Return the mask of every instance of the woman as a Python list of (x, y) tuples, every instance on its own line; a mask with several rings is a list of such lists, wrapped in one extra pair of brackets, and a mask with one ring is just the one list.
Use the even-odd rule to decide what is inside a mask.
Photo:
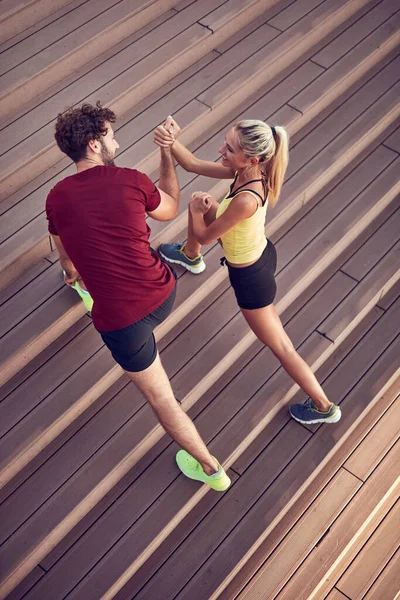
[(185, 170), (208, 177), (234, 179), (227, 194), (220, 205), (205, 192), (197, 192), (192, 195), (189, 205), (188, 239), (185, 244), (161, 244), (159, 250), (164, 260), (181, 265), (193, 273), (201, 273), (206, 267), (200, 251), (202, 244), (209, 244), (218, 239), (223, 248), (230, 280), (243, 316), (259, 340), (269, 347), (289, 374), (308, 396), (306, 403), (290, 406), (291, 417), (302, 423), (337, 422), (341, 416), (340, 408), (329, 401), (310, 368), (297, 352), (283, 328), (280, 318), (273, 304), (276, 292), (275, 278), (276, 260), (276, 251), (272, 242), (265, 237), (265, 218), (268, 205), (273, 207), (278, 200), (288, 162), (288, 137), (284, 127), (271, 127), (262, 121), (254, 120), (239, 121), (227, 133), (223, 144), (219, 151), (222, 156), (221, 164), (198, 159), (176, 139), (181, 129), (171, 117), (154, 131), (154, 141), (159, 147), (171, 146), (173, 156)]

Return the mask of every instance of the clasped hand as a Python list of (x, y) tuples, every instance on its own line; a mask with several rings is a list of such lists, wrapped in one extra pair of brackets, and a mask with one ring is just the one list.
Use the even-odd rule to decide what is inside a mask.
[(180, 132), (180, 128), (172, 116), (168, 116), (165, 122), (154, 130), (154, 143), (162, 148), (166, 148), (170, 147), (178, 136)]
[(204, 215), (208, 212), (212, 205), (212, 201), (210, 195), (205, 192), (194, 192), (191, 196), (189, 203), (189, 208), (192, 213), (196, 214), (200, 214)]

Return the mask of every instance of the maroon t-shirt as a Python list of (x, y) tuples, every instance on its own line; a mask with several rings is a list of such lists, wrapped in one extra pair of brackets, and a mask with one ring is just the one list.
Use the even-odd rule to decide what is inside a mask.
[(159, 191), (147, 176), (136, 170), (106, 166), (97, 166), (65, 178), (52, 189), (47, 197), (46, 210), (50, 233), (59, 236), (69, 257), (79, 273), (94, 301), (92, 316), (96, 329), (103, 332), (121, 329), (140, 320), (160, 306), (173, 291), (175, 279), (171, 270), (149, 246), (150, 229), (145, 220), (146, 212), (156, 210), (161, 200)]

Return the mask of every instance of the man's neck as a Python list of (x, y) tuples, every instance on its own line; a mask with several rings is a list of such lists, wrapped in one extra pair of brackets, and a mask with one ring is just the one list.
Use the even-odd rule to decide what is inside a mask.
[(94, 158), (86, 158), (76, 163), (77, 174), (78, 173), (84, 171), (97, 166), (104, 166), (104, 162), (100, 159)]

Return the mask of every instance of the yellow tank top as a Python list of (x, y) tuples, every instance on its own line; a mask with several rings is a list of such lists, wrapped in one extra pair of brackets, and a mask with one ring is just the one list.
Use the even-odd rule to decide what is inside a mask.
[(265, 234), (265, 223), (268, 201), (266, 200), (263, 206), (259, 205), (260, 196), (257, 193), (247, 189), (243, 189), (233, 193), (231, 191), (236, 179), (235, 179), (228, 193), (219, 205), (216, 215), (217, 218), (225, 212), (233, 199), (240, 193), (250, 193), (256, 198), (258, 207), (254, 214), (236, 225), (225, 234), (221, 236), (221, 240), (226, 260), (230, 263), (235, 264), (242, 264), (251, 262), (257, 260), (261, 255), (267, 244), (267, 240)]

